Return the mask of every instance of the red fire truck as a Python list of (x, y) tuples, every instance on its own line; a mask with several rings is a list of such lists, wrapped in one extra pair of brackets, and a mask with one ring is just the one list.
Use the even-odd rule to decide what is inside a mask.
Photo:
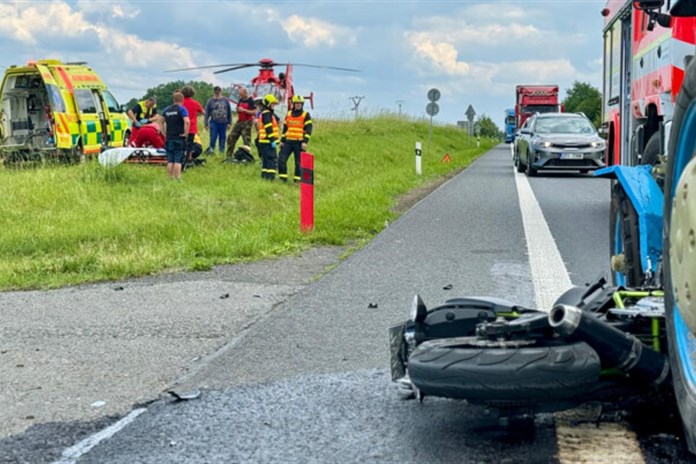
[(605, 18), (604, 36), (603, 107), (603, 127), (607, 135), (607, 145), (606, 166), (617, 165), (657, 164), (659, 154), (664, 153), (674, 111), (674, 103), (684, 78), (685, 58), (693, 56), (696, 39), (696, 17), (669, 16), (670, 1), (654, 3), (661, 4), (658, 10), (650, 10), (655, 14), (648, 14), (647, 10), (632, 7), (635, 2), (627, 0), (609, 0), (601, 13)]
[(529, 117), (537, 112), (541, 113), (550, 112), (561, 112), (562, 108), (559, 102), (559, 89), (558, 85), (516, 85), (516, 99), (515, 112), (516, 128), (519, 129)]
[(663, 294), (663, 305), (652, 320), (654, 333), (665, 338), (671, 379), (689, 450), (696, 454), (696, 299), (691, 297), (696, 286), (696, 251), (694, 234), (696, 196), (689, 194), (696, 182), (696, 60), (696, 0), (609, 0), (601, 13), (605, 17), (604, 38), (604, 72), (603, 125), (608, 135), (606, 167), (595, 172), (595, 176), (612, 179), (610, 215), (610, 246), (612, 279), (617, 288), (656, 289)]

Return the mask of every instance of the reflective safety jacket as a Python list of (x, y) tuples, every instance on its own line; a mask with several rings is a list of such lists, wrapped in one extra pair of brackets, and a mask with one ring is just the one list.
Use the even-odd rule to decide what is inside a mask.
[(285, 124), (283, 128), (283, 135), (282, 140), (295, 141), (302, 141), (303, 143), (307, 143), (311, 137), (312, 129), (312, 122), (311, 117), (308, 112), (302, 110), (300, 111), (293, 111), (287, 114), (285, 120)]
[(258, 140), (259, 143), (271, 143), (278, 140), (279, 136), (278, 119), (272, 110), (268, 109), (264, 109), (259, 115), (257, 120)]
[(145, 118), (150, 119), (153, 115), (157, 114), (156, 104), (151, 108), (147, 108), (146, 104), (146, 100), (142, 101), (138, 101), (138, 105), (140, 109), (139, 115), (135, 115), (140, 119)]

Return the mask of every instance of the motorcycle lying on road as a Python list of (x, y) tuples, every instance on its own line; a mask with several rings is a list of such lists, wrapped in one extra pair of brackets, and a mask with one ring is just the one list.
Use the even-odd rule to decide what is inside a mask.
[(407, 388), (421, 402), (426, 395), (458, 399), (495, 408), (510, 416), (522, 413), (554, 412), (572, 408), (586, 402), (646, 394), (670, 383), (670, 369), (666, 354), (665, 315), (662, 289), (630, 289), (610, 286), (603, 277), (584, 287), (573, 287), (559, 297), (550, 311), (522, 307), (500, 298), (488, 297), (466, 297), (451, 299), (429, 310), (418, 295), (414, 297), (409, 320), (389, 329), (392, 380)]

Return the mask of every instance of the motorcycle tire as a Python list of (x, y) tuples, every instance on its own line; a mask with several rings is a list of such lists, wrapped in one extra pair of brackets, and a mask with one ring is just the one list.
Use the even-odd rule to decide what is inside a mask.
[(586, 395), (595, 389), (599, 380), (601, 368), (599, 356), (590, 346), (583, 342), (549, 342), (540, 346), (514, 342), (503, 342), (497, 346), (478, 346), (476, 337), (462, 337), (424, 342), (417, 347), (408, 359), (408, 374), (413, 384), (426, 396), (430, 395), (449, 398), (464, 399), (470, 402), (501, 408), (513, 408), (528, 407), (545, 403), (573, 403), (578, 398)]
[[(686, 324), (682, 314), (686, 307), (680, 308), (680, 302), (676, 296), (675, 283), (680, 284), (680, 288), (684, 289), (684, 282), (694, 275), (688, 272), (674, 273), (672, 267), (672, 261), (678, 262), (684, 260), (688, 263), (689, 257), (685, 255), (681, 258), (671, 254), (678, 252), (672, 249), (673, 234), (671, 230), (672, 224), (673, 207), (679, 180), (696, 150), (696, 138), (692, 137), (696, 130), (696, 60), (692, 60), (687, 69), (684, 81), (676, 101), (668, 152), (664, 193), (664, 232), (665, 242), (663, 247), (664, 269), (665, 309), (669, 357), (675, 395), (689, 449), (692, 453), (696, 453), (696, 360), (693, 355), (696, 351), (696, 335)], [(674, 244), (675, 249), (689, 247), (680, 247)]]

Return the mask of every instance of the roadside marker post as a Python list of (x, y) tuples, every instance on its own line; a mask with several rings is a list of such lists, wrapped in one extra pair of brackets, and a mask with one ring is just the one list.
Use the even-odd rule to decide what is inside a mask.
[(417, 176), (422, 174), (421, 163), (421, 159), (422, 151), (421, 142), (419, 141), (415, 143), (415, 154), (416, 172)]
[(314, 157), (311, 153), (305, 152), (301, 152), (300, 165), (300, 230), (303, 232), (311, 232), (314, 228)]

